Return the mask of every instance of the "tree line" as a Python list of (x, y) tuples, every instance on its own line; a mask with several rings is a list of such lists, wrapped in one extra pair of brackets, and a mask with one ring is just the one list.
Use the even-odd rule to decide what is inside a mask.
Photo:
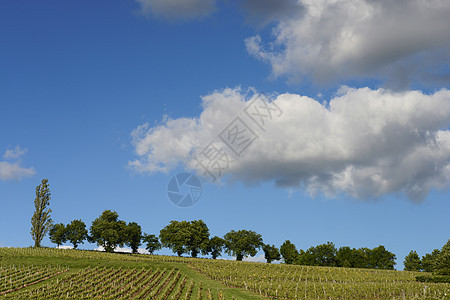
[(357, 249), (348, 247), (347, 246), (337, 249), (333, 243), (331, 242), (311, 247), (306, 250), (297, 250), (294, 244), (287, 240), (280, 246), (280, 252), (283, 259), (286, 264), (339, 267), (358, 268), (389, 269), (394, 269), (396, 255), (386, 250), (384, 246), (381, 245), (372, 249), (366, 248), (361, 248)]
[[(215, 259), (224, 253), (235, 257), (238, 262), (249, 256), (255, 256), (259, 250), (263, 250), (265, 258), (268, 263), (281, 260), (287, 264), (339, 267), (385, 269), (394, 269), (396, 256), (381, 245), (372, 249), (363, 247), (358, 249), (347, 247), (336, 248), (332, 242), (311, 247), (305, 250), (297, 250), (294, 244), (287, 240), (278, 248), (273, 245), (263, 243), (262, 235), (250, 230), (232, 230), (221, 237), (216, 236), (210, 237), (209, 228), (202, 220), (186, 221), (172, 221), (159, 231), (159, 235), (143, 233), (141, 226), (134, 222), (127, 223), (119, 218), (118, 212), (106, 210), (97, 218), (93, 221), (88, 231), (85, 223), (80, 220), (73, 220), (67, 225), (60, 223), (54, 224), (50, 217), (51, 209), (48, 208), (50, 201), (50, 192), (48, 184), (48, 180), (44, 179), (40, 185), (36, 187), (35, 211), (32, 218), (32, 236), (35, 241), (35, 246), (39, 247), (43, 237), (48, 231), (50, 240), (58, 246), (68, 241), (76, 248), (85, 241), (102, 246), (106, 252), (113, 252), (115, 248), (126, 246), (131, 247), (133, 253), (137, 253), (140, 246), (144, 243), (148, 252), (152, 254), (163, 247), (170, 249), (179, 256), (186, 254), (196, 258), (199, 254), (208, 255)], [(430, 254), (426, 254), (421, 260), (413, 250), (405, 259), (405, 270), (423, 270), (429, 272), (435, 270), (438, 261), (449, 266), (448, 255), (450, 247), (450, 240), (442, 251), (435, 250)], [(445, 256), (447, 260), (438, 260)]]
[(435, 249), (430, 253), (426, 253), (421, 259), (416, 251), (412, 250), (405, 258), (404, 262), (404, 269), (407, 271), (422, 271), (432, 273), (432, 275), (424, 275), (415, 277), (420, 281), (429, 282), (450, 282), (450, 238), (445, 245), (440, 249)]

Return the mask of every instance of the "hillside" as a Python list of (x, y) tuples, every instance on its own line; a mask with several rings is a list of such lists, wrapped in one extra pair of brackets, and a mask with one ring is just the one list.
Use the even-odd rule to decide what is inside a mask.
[(11, 299), (89, 299), (93, 298), (110, 299), (292, 299), (442, 299), (448, 299), (450, 294), (450, 284), (422, 283), (415, 281), (416, 272), (320, 267), (292, 266), (277, 264), (269, 264), (151, 255), (108, 253), (80, 250), (71, 250), (40, 248), (0, 248), (0, 297)]

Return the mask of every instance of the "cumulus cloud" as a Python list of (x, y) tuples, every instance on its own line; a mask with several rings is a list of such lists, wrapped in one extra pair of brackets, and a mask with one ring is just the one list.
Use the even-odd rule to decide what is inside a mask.
[(154, 15), (159, 17), (163, 17), (170, 20), (179, 19), (190, 19), (198, 17), (203, 17), (208, 15), (212, 13), (215, 9), (216, 0), (135, 0), (140, 4), (142, 8), (142, 12), (147, 15)]
[(17, 146), (13, 149), (8, 149), (3, 156), (4, 159), (17, 159), (24, 155), (24, 154), (28, 152), (29, 151), (25, 148), (23, 149), (19, 146)]
[(11, 180), (20, 180), (25, 177), (31, 177), (36, 173), (33, 167), (25, 168), (20, 165), (20, 157), (24, 155), (28, 150), (20, 148), (20, 146), (16, 146), (15, 149), (8, 149), (3, 156), (4, 161), (0, 161), (0, 180), (4, 181)]
[(384, 79), (392, 87), (405, 88), (413, 81), (420, 81), (424, 84), (436, 84), (449, 83), (450, 39), (448, 32), (450, 25), (450, 2), (443, 0), (402, 0), (398, 1), (376, 0), (297, 0), (303, 8), (302, 14), (295, 18), (281, 18), (273, 30), (273, 40), (266, 44), (258, 34), (245, 40), (249, 53), (265, 62), (269, 63), (275, 76), (287, 76), (291, 81), (310, 80), (322, 84), (330, 84), (356, 78), (371, 78)]
[[(312, 194), (320, 192), (330, 196), (344, 193), (353, 197), (363, 199), (377, 198), (387, 194), (405, 194), (414, 201), (421, 201), (432, 189), (448, 188), (450, 180), (450, 91), (442, 90), (429, 95), (419, 91), (393, 92), (388, 90), (364, 88), (356, 89), (344, 87), (327, 103), (321, 103), (309, 97), (293, 94), (283, 94), (276, 96), (271, 105), (275, 105), (283, 112), (265, 120), (267, 125), (263, 130), (242, 111), (262, 95), (248, 93), (239, 89), (224, 89), (203, 97), (203, 110), (199, 117), (192, 118), (166, 119), (160, 124), (155, 126), (144, 124), (135, 129), (132, 134), (137, 159), (128, 163), (130, 167), (141, 173), (167, 172), (180, 165), (205, 176), (205, 169), (195, 159), (211, 142), (226, 153), (231, 162), (223, 180), (238, 180), (248, 184), (270, 181), (281, 187), (302, 188)], [(241, 155), (235, 155), (220, 137), (224, 130), (237, 115), (257, 137)]]

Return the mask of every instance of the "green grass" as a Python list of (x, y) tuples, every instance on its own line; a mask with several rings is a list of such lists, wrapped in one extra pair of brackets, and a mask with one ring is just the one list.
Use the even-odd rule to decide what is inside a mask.
[[(138, 293), (149, 299), (370, 299), (450, 299), (450, 283), (425, 283), (416, 281), (415, 276), (423, 273), (413, 272), (382, 270), (297, 266), (278, 264), (268, 264), (154, 255), (107, 253), (94, 251), (39, 248), (0, 248), (0, 266), (4, 266), (4, 270), (18, 270), (30, 268), (37, 269), (42, 268), (46, 270), (47, 274), (57, 270), (67, 270), (66, 272), (11, 293), (1, 296), (0, 298), (31, 299), (46, 299), (45, 295), (64, 295), (63, 298), (78, 299), (96, 297), (103, 299), (117, 299), (121, 294), (125, 298), (135, 298)], [(132, 288), (136, 290), (125, 295), (119, 292)], [(12, 278), (22, 278), (7, 271), (3, 272)], [(151, 282), (152, 274), (161, 275)], [(189, 297), (185, 297), (190, 290)]]
[[(220, 292), (224, 299), (260, 299), (263, 298), (243, 289), (239, 289), (228, 287), (221, 283), (211, 279), (192, 268), (189, 263), (194, 259), (165, 256), (112, 253), (82, 250), (41, 248), (37, 249), (33, 248), (0, 248), (0, 265), (31, 266), (60, 266), (69, 269), (65, 273), (58, 275), (37, 284), (26, 287), (18, 291), (6, 294), (0, 297), (15, 298), (15, 297), (22, 298), (31, 291), (36, 291), (43, 288), (58, 284), (72, 276), (72, 277), (89, 268), (134, 269), (138, 270), (143, 268), (152, 270), (161, 269), (180, 271), (181, 277), (186, 276), (188, 283), (191, 279), (195, 283), (192, 295), (190, 299), (196, 299), (198, 288), (201, 284), (202, 290), (202, 299), (208, 299), (207, 292), (210, 291), (214, 299), (219, 299)], [(174, 293), (178, 285), (181, 283), (177, 283), (174, 288)], [(108, 297), (105, 293), (104, 298)]]

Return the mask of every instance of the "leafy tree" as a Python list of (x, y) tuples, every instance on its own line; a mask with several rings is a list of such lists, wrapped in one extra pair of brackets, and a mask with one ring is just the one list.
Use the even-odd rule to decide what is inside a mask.
[(320, 266), (336, 266), (336, 253), (337, 251), (334, 244), (331, 242), (327, 242), (326, 244), (322, 244), (315, 247), (311, 247), (308, 251), (310, 252), (312, 257), (314, 261), (313, 265)]
[(267, 260), (267, 263), (271, 263), (273, 261), (282, 259), (281, 258), (281, 257), (279, 249), (272, 245), (267, 244), (262, 247), (263, 250), (265, 255), (265, 259)]
[(371, 268), (380, 269), (389, 269), (393, 270), (394, 268), (396, 256), (392, 253), (386, 250), (384, 246), (380, 245), (370, 251), (369, 261), (369, 265)]
[(57, 224), (53, 225), (49, 231), (49, 236), (50, 240), (54, 243), (59, 247), (60, 246), (65, 242), (67, 241), (66, 234), (66, 226), (62, 223)]
[(243, 230), (235, 231), (233, 230), (224, 235), (226, 253), (230, 255), (236, 256), (236, 261), (242, 261), (243, 258), (249, 255), (252, 256), (256, 255), (257, 251), (263, 246), (263, 240), (261, 235), (253, 231)]
[(117, 246), (123, 246), (125, 241), (126, 233), (126, 223), (119, 220), (117, 212), (109, 210), (105, 210), (100, 216), (93, 221), (90, 230), (90, 236), (89, 240), (96, 243), (104, 248), (106, 252), (113, 252)]
[(280, 249), (280, 253), (283, 258), (284, 262), (287, 264), (293, 264), (294, 262), (297, 258), (299, 254), (294, 244), (293, 244), (288, 240), (287, 240), (281, 245)]
[(448, 240), (446, 244), (441, 249), (439, 254), (436, 259), (435, 264), (435, 268), (434, 270), (437, 275), (449, 275), (450, 277), (450, 240)]
[(191, 257), (196, 257), (200, 251), (205, 256), (208, 252), (209, 236), (209, 230), (206, 224), (201, 220), (195, 220), (190, 222), (189, 227), (189, 238), (186, 244), (186, 249), (191, 252)]
[(225, 242), (222, 238), (215, 236), (214, 237), (210, 239), (208, 246), (208, 252), (210, 252), (212, 256), (213, 259), (215, 259), (220, 256), (224, 246)]
[(141, 226), (134, 222), (129, 222), (126, 228), (126, 232), (125, 243), (127, 245), (131, 248), (133, 253), (137, 253), (138, 249), (141, 244), (142, 234)]
[(190, 236), (189, 229), (189, 222), (185, 221), (178, 221), (172, 220), (169, 224), (162, 229), (161, 228), (159, 238), (163, 247), (166, 247), (170, 249), (179, 256), (187, 252), (188, 252), (186, 245), (188, 240)]
[(43, 238), (51, 228), (53, 223), (50, 214), (53, 211), (48, 207), (50, 204), (51, 195), (47, 179), (43, 179), (40, 185), (36, 186), (36, 197), (34, 201), (35, 211), (32, 217), (31, 222), (31, 233), (32, 237), (35, 242), (35, 247), (40, 247), (40, 244)]
[(145, 244), (146, 242), (146, 249), (150, 252), (148, 253), (153, 254), (155, 250), (156, 251), (161, 249), (161, 245), (159, 241), (158, 237), (152, 234), (148, 235), (149, 234), (144, 234), (142, 238), (142, 240)]
[(336, 254), (336, 258), (337, 264), (338, 266), (343, 267), (349, 268), (354, 267), (354, 250), (347, 246), (343, 246), (345, 247), (340, 247)]
[(189, 221), (171, 221), (170, 224), (163, 228), (160, 232), (160, 239), (163, 246), (169, 248), (180, 257), (183, 253), (191, 253), (191, 257), (197, 257), (198, 253), (207, 254), (208, 252), (209, 234), (209, 230), (205, 223), (201, 220)]
[(74, 248), (77, 249), (78, 244), (83, 243), (88, 237), (88, 232), (86, 228), (86, 226), (84, 222), (80, 220), (74, 220), (69, 224), (68, 224), (66, 228), (67, 236), (66, 234), (67, 239), (71, 244), (72, 242)]
[(416, 251), (412, 251), (412, 249), (409, 254), (405, 257), (404, 264), (404, 270), (407, 271), (420, 271), (422, 268), (421, 264), (421, 260), (419, 256)]
[(437, 258), (439, 256), (440, 252), (440, 250), (436, 249), (434, 249), (431, 254), (425, 254), (422, 258), (422, 270), (426, 272), (433, 272), (434, 270)]
[(319, 245), (314, 247), (310, 247), (306, 252), (301, 250), (297, 259), (295, 262), (296, 264), (316, 266), (336, 266), (337, 262), (336, 261), (336, 253), (337, 251), (333, 243), (329, 242), (325, 244)]

